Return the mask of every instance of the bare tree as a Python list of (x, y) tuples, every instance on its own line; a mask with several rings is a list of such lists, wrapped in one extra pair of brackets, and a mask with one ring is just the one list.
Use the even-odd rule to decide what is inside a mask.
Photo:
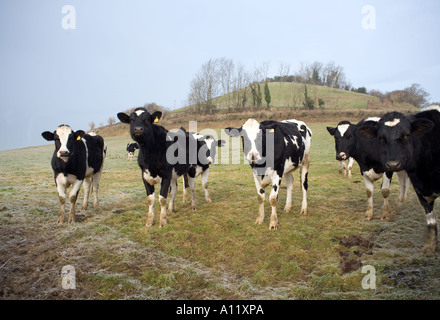
[(89, 131), (91, 131), (95, 130), (95, 124), (92, 120), (90, 123), (89, 121)]

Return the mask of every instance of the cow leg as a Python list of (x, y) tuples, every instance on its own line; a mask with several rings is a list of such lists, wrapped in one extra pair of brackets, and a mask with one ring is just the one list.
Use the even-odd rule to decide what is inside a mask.
[(63, 224), (65, 220), (65, 216), (64, 205), (66, 201), (67, 196), (66, 194), (67, 186), (67, 182), (65, 177), (63, 174), (59, 174), (56, 178), (55, 181), (59, 197), (60, 202), (58, 220), (57, 219), (57, 224)]
[(177, 190), (177, 177), (173, 177), (170, 184), (170, 188), (171, 192), (170, 193), (170, 201), (168, 207), (168, 213), (172, 213), (174, 210), (174, 201)]
[(272, 209), (269, 228), (270, 230), (274, 229), (275, 231), (278, 227), (278, 224), (276, 208), (279, 189), (280, 184), (281, 182), (281, 178), (282, 177), (275, 173), (274, 174), (272, 178), (272, 188), (269, 199)]
[(167, 196), (171, 183), (171, 179), (169, 178), (162, 177), (162, 179), (159, 198), (159, 202), (161, 207), (159, 228), (160, 228), (164, 227), (167, 223), (167, 215), (166, 217), (167, 212), (166, 208), (167, 200)]
[(407, 171), (400, 171), (396, 173), (398, 174), (400, 188), (399, 197), (397, 203), (400, 204), (404, 202), (409, 201), (409, 191), (411, 183), (409, 177), (406, 172)]
[(187, 174), (186, 172), (183, 176), (183, 195), (182, 202), (185, 203), (186, 203), (187, 199), (187, 188), (189, 187), (188, 183), (188, 179)]
[(84, 197), (82, 206), (81, 211), (86, 211), (88, 206), (89, 193), (90, 193), (91, 182), (92, 178), (90, 177), (84, 179)]
[(390, 186), (392, 177), (392, 173), (384, 173), (383, 175), (382, 182), (381, 191), (384, 201), (383, 210), (381, 220), (385, 220), (383, 219), (390, 220), (389, 202)]
[(190, 190), (191, 194), (191, 198), (192, 210), (195, 211), (197, 210), (197, 205), (195, 195), (195, 180), (197, 175), (197, 171), (195, 166), (193, 167), (191, 167), (188, 171), (188, 183)]
[(348, 178), (350, 178), (351, 180), (352, 176), (352, 169), (354, 161), (354, 159), (350, 157), (348, 161)]
[(74, 223), (75, 221), (75, 208), (77, 197), (83, 181), (81, 180), (76, 180), (72, 185), (72, 189), (70, 193), (69, 192), (69, 197), (71, 205), (70, 211), (69, 212), (68, 223)]
[(309, 162), (309, 158), (307, 154), (304, 157), (301, 167), (300, 171), (301, 177), (301, 185), (303, 194), (302, 205), (300, 214), (308, 215), (307, 214), (307, 210), (308, 206), (307, 201), (308, 179)]
[(256, 173), (255, 171), (253, 175), (254, 177), (255, 185), (257, 190), (259, 206), (258, 211), (258, 216), (255, 222), (255, 224), (262, 224), (264, 220), (264, 206), (265, 194), (265, 190), (262, 186), (260, 182)]
[(208, 188), (208, 182), (209, 172), (209, 168), (206, 169), (206, 170), (202, 172), (201, 177), (202, 184), (204, 191), (205, 195), (205, 199), (207, 203), (212, 203), (212, 201), (210, 198)]
[(99, 171), (94, 175), (92, 179), (93, 189), (93, 199), (94, 209), (97, 210), (99, 206), (98, 195), (99, 185), (102, 174), (102, 171)]
[(292, 205), (292, 199), (293, 185), (294, 179), (292, 175), (293, 174), (289, 172), (285, 174), (284, 174), (287, 191), (286, 202), (284, 210), (285, 213), (289, 213), (291, 209)]
[(370, 221), (373, 217), (373, 197), (374, 185), (373, 183), (367, 175), (363, 173), (363, 177), (366, 189), (368, 201), (366, 213), (365, 215), (368, 221)]
[(437, 223), (436, 218), (433, 212), (434, 202), (436, 198), (434, 195), (430, 197), (424, 197), (416, 190), (417, 195), (421, 204), (425, 211), (427, 222), (427, 232), (424, 246), (422, 250), (423, 255), (430, 256), (434, 255), (437, 248)]
[(153, 225), (154, 217), (154, 205), (155, 197), (154, 190), (154, 186), (149, 184), (146, 180), (143, 179), (144, 184), (146, 191), (148, 202), (149, 209), (147, 215), (147, 219), (146, 226), (149, 227)]

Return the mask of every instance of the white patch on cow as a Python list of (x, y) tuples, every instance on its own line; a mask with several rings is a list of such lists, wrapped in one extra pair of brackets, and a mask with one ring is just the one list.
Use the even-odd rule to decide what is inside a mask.
[(427, 214), (427, 224), (430, 226), (434, 226), (438, 223), (437, 222), (436, 218), (433, 212), (429, 212), (431, 213)]
[(145, 110), (136, 110), (135, 112), (137, 116), (139, 116), (145, 112)]
[(392, 121), (385, 122), (385, 125), (389, 127), (393, 127), (400, 123), (400, 119), (398, 118), (397, 118)]
[(65, 125), (64, 125), (62, 126), (61, 126), (56, 129), (56, 133), (60, 140), (61, 145), (58, 151), (57, 152), (57, 157), (61, 159), (66, 162), (67, 162), (68, 158), (62, 157), (61, 156), (61, 152), (70, 152), (67, 147), (67, 143), (69, 136), (73, 131), (69, 126)]
[(423, 108), (421, 108), (420, 112), (430, 111), (434, 110), (440, 112), (440, 105), (434, 104)]
[(261, 156), (258, 151), (256, 146), (256, 142), (257, 136), (260, 131), (260, 125), (258, 121), (254, 119), (251, 118), (246, 121), (242, 127), (242, 130), (246, 132), (248, 138), (249, 138), (251, 145), (250, 151), (249, 152), (246, 156), (247, 161), (252, 161), (252, 156), (254, 156), (254, 161), (262, 160)]
[(363, 175), (367, 177), (372, 181), (375, 181), (381, 178), (383, 174), (381, 173), (377, 173), (373, 170), (375, 169), (371, 169), (368, 171), (363, 172)]
[(161, 177), (158, 176), (154, 177), (153, 177), (148, 169), (146, 169), (143, 174), (143, 177), (145, 181), (151, 185), (158, 184), (161, 182)]
[(284, 170), (283, 174), (294, 171), (294, 170), (298, 168), (295, 165), (291, 160), (291, 158), (287, 158), (285, 161)]
[(380, 118), (378, 117), (370, 117), (365, 120), (366, 121), (379, 122), (380, 120)]
[(350, 126), (350, 124), (342, 124), (344, 125), (340, 125), (337, 127), (339, 132), (342, 138)]

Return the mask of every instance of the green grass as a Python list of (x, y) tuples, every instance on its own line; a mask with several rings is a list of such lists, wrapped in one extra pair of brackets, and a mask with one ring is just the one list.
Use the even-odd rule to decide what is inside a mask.
[[(440, 272), (437, 266), (438, 257), (426, 258), (421, 255), (425, 230), (425, 218), (414, 193), (411, 193), (411, 201), (399, 207), (395, 204), (398, 194), (397, 177), (393, 183), (390, 199), (392, 216), (390, 221), (380, 221), (382, 201), (379, 180), (375, 185), (375, 215), (372, 221), (365, 221), (366, 198), (365, 190), (357, 164), (353, 170), (353, 179), (346, 179), (338, 174), (333, 139), (324, 128), (337, 123), (309, 123), (313, 133), (311, 161), (309, 176), (309, 215), (300, 217), (301, 196), (298, 171), (294, 173), (295, 180), (292, 211), (288, 214), (283, 212), (286, 189), (280, 189), (278, 207), (279, 230), (269, 231), (270, 205), (266, 196), (264, 225), (254, 225), (257, 215), (257, 196), (250, 168), (247, 164), (219, 164), (211, 166), (209, 189), (213, 204), (206, 204), (199, 177), (196, 187), (197, 211), (192, 211), (189, 203), (181, 203), (181, 180), (175, 205), (176, 212), (168, 215), (168, 223), (164, 228), (158, 229), (159, 203), (155, 204), (155, 224), (151, 228), (146, 227), (147, 202), (139, 168), (136, 161), (126, 161), (125, 146), (131, 139), (127, 136), (107, 138), (108, 152), (100, 188), (100, 210), (89, 209), (85, 221), (63, 226), (56, 226), (58, 203), (50, 162), (53, 146), (48, 146), (0, 152), (0, 227), (3, 235), (11, 237), (19, 232), (37, 235), (46, 246), (52, 243), (52, 251), (42, 250), (41, 256), (58, 251), (58, 258), (39, 267), (61, 270), (62, 265), (73, 264), (78, 271), (76, 295), (80, 298), (110, 299), (440, 299)], [(343, 254), (377, 268), (377, 290), (364, 290), (361, 285), (364, 275), (360, 269), (344, 274), (340, 267)], [(354, 234), (371, 239), (377, 245), (368, 252), (359, 247), (348, 248), (340, 245), (338, 239)], [(1, 265), (13, 254), (26, 260), (27, 252), (13, 250), (12, 244), (19, 248), (20, 239), (17, 235), (17, 241), (5, 246), (0, 253), (4, 254)], [(24, 278), (32, 276), (33, 270), (19, 274)], [(51, 285), (60, 293), (59, 284), (55, 280)], [(38, 261), (27, 261), (34, 264), (39, 268)], [(356, 256), (356, 251), (363, 253), (361, 257)]]

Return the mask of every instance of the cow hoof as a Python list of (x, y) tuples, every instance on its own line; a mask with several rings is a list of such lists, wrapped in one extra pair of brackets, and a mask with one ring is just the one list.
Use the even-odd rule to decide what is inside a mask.
[(300, 213), (300, 215), (307, 215), (307, 209), (302, 209)]
[(206, 202), (210, 204), (212, 203), (212, 201), (209, 197), (207, 200), (206, 198)]
[(422, 253), (424, 256), (431, 257), (435, 255), (436, 247), (434, 246), (425, 244), (422, 250)]
[(291, 209), (291, 207), (285, 207), (284, 210), (285, 213), (290, 213)]
[(58, 218), (57, 223), (58, 224), (64, 224), (65, 220), (64, 222), (64, 218)]
[(167, 220), (165, 219), (161, 220), (163, 219), (161, 219), (159, 227), (160, 228), (164, 227), (167, 223)]
[(255, 222), (255, 224), (260, 225), (263, 223), (263, 220), (258, 218)]
[(367, 211), (365, 215), (365, 216), (367, 220), (367, 221), (371, 221), (373, 218), (373, 212), (371, 211)]
[(278, 225), (270, 225), (269, 228), (269, 230), (277, 230), (278, 229)]

